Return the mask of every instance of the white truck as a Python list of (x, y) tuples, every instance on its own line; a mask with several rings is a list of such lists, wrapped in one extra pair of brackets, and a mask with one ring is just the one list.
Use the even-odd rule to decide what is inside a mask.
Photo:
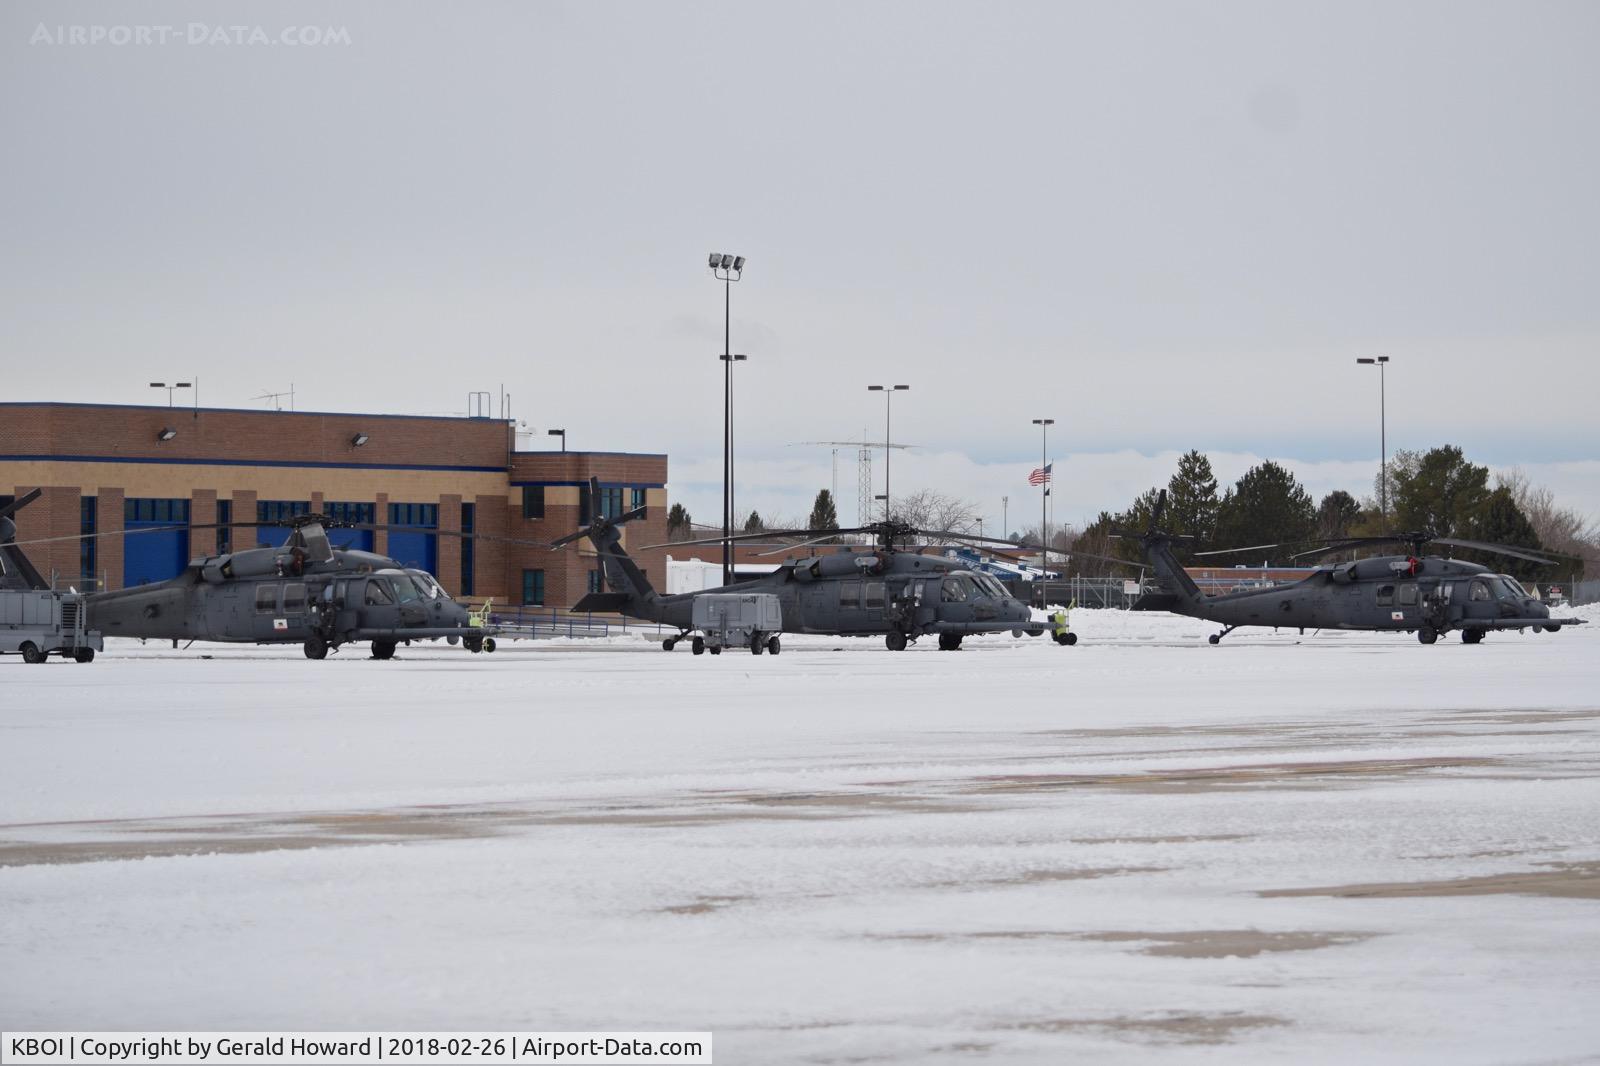
[(769, 593), (717, 593), (700, 595), (693, 600), (692, 625), (701, 634), (693, 637), (691, 647), (696, 656), (707, 650), (719, 655), (723, 648), (743, 646), (759, 656), (765, 650), (776, 656), (782, 650), (778, 634), (782, 631), (782, 612), (779, 597)]
[(44, 590), (12, 591), (0, 590), (0, 653), (20, 653), (27, 663), (43, 663), (50, 654), (68, 657), (80, 663), (92, 662), (96, 652), (104, 649), (101, 633), (86, 630), (85, 598), (82, 594)]

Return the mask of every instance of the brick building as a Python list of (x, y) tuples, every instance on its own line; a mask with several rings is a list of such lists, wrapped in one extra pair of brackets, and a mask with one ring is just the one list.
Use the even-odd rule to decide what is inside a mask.
[[(601, 481), (600, 509), (611, 515), (643, 503), (648, 517), (624, 527), (624, 545), (666, 541), (667, 457), (658, 453), (516, 451), (511, 425), (495, 419), (53, 403), (0, 403), (0, 495), (43, 488), (43, 497), (17, 514), (18, 541), (57, 539), (25, 548), (40, 572), (61, 586), (113, 589), (172, 577), (192, 558), (283, 540), (291, 516), (315, 511), (356, 522), (422, 527), (403, 532), (343, 530), (333, 536), (339, 546), (370, 549), (431, 571), (454, 596), (505, 603), (569, 607), (597, 580), (592, 551), (585, 541), (555, 551), (498, 538), (549, 543), (587, 521), (587, 503), (578, 490), (592, 475)], [(664, 588), (664, 555), (650, 551), (639, 558), (652, 582)], [(224, 529), (197, 528), (219, 522), (251, 523)], [(449, 536), (452, 531), (482, 534), (478, 539)]]

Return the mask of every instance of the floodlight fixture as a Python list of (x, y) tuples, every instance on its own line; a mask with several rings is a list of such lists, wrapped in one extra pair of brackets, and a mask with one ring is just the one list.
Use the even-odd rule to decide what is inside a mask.
[(370, 439), (369, 435), (363, 432), (357, 432), (351, 439), (352, 446), (357, 447), (361, 447), (367, 444)]
[(737, 271), (741, 271), (745, 262), (745, 257), (741, 256), (735, 256), (733, 264), (733, 269)]
[(170, 427), (164, 427), (158, 434), (158, 440), (162, 442), (166, 442), (174, 439), (177, 435), (177, 430)]
[(719, 267), (721, 262), (722, 257), (720, 253), (712, 252), (709, 256), (709, 260), (708, 264), (710, 268), (715, 269)]
[(723, 253), (720, 259), (720, 266), (724, 269), (732, 269), (734, 262), (735, 256), (731, 254)]

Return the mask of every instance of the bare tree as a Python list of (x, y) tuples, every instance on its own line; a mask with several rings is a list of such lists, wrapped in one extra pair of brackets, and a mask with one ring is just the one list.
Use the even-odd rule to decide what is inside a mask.
[[(969, 501), (931, 489), (922, 489), (893, 500), (892, 513), (895, 520), (920, 529), (974, 535), (978, 530), (978, 507)], [(917, 537), (916, 542), (931, 544), (951, 542), (947, 538), (933, 537)]]

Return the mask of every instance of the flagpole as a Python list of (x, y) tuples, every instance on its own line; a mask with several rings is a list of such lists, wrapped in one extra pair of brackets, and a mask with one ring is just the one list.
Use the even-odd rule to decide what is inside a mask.
[[(1047, 457), (1047, 442), (1048, 426), (1054, 423), (1054, 419), (1034, 419), (1032, 423), (1041, 425), (1041, 582), (1046, 581), (1049, 545), (1047, 516), (1048, 490), (1050, 479)], [(1042, 584), (1040, 607), (1047, 607), (1047, 584)]]

